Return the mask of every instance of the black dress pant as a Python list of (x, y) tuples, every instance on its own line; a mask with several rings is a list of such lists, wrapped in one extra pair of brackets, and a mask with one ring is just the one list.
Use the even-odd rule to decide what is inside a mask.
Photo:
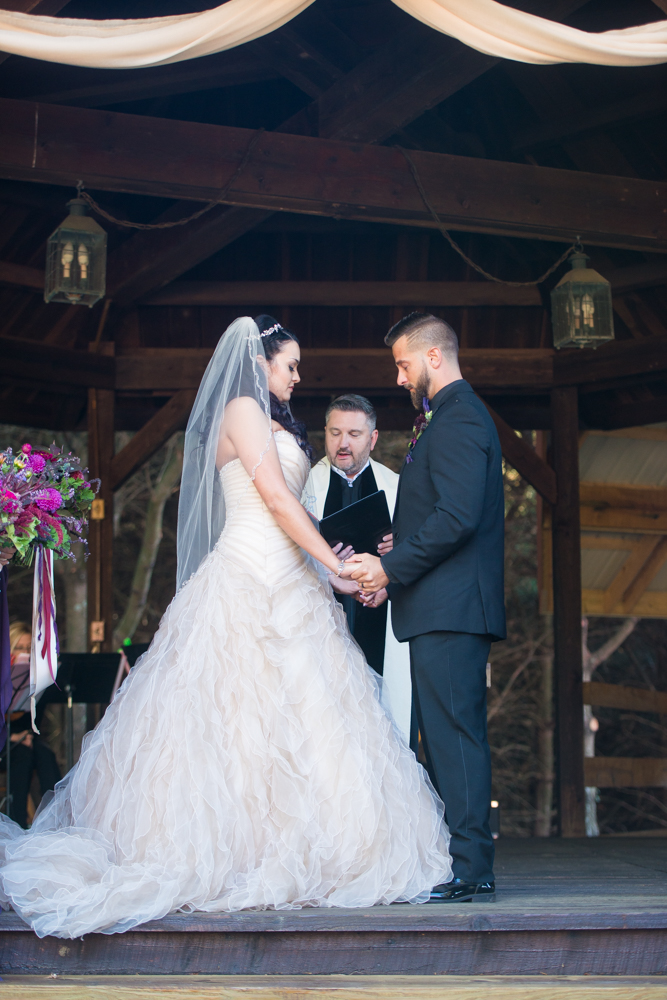
[(439, 631), (417, 636), (410, 640), (410, 648), (413, 694), (429, 775), (445, 806), (445, 815), (451, 834), (450, 850), (453, 861), (453, 877), (479, 884), (493, 879), (494, 845), (489, 826), (491, 790), (491, 766), (486, 723), (486, 667), (491, 641), (484, 635)]
[(10, 810), (10, 817), (23, 828), (27, 828), (27, 799), (31, 785), (33, 770), (37, 772), (41, 794), (44, 795), (47, 791), (52, 790), (61, 777), (57, 762), (52, 750), (35, 735), (31, 749), (21, 743), (13, 744), (11, 749), (10, 776), (12, 800)]

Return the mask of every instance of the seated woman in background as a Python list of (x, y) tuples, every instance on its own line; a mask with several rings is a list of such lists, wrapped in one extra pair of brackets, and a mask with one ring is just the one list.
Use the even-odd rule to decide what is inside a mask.
[(10, 644), (13, 696), (8, 715), (11, 729), (10, 788), (12, 798), (10, 817), (26, 830), (28, 823), (28, 798), (33, 772), (37, 771), (41, 794), (53, 789), (61, 777), (60, 771), (54, 753), (39, 736), (32, 731), (30, 711), (16, 710), (16, 706), (28, 705), (29, 672), (31, 641), (31, 630), (24, 622), (15, 622), (10, 625)]

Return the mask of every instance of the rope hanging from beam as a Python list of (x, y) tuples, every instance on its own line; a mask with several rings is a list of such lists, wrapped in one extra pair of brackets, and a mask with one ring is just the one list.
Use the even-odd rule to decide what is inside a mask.
[(516, 287), (537, 286), (557, 270), (573, 251), (582, 251), (583, 247), (579, 241), (568, 247), (548, 270), (537, 279), (523, 282), (506, 280), (493, 275), (474, 262), (455, 241), (441, 220), (427, 195), (416, 167), (408, 152), (402, 147), (397, 147), (405, 157), (420, 195), (425, 206), (433, 218), (439, 230), (455, 252), (461, 256), (464, 261), (476, 271), (490, 281)]
[(167, 229), (185, 225), (200, 217), (224, 201), (227, 194), (235, 182), (242, 173), (258, 140), (265, 130), (263, 126), (254, 133), (238, 166), (221, 191), (218, 199), (209, 203), (189, 216), (177, 220), (158, 223), (138, 223), (127, 220), (122, 220), (115, 217), (102, 208), (84, 189), (84, 185), (82, 180), (77, 181), (77, 188), (78, 196), (86, 201), (92, 210), (110, 222), (122, 227), (143, 230)]
[[(232, 0), (204, 12), (166, 17), (106, 21), (48, 17), (0, 10), (0, 51), (35, 59), (87, 67), (121, 69), (165, 65), (226, 50), (264, 36), (282, 26), (308, 7), (314, 0)], [(578, 63), (620, 66), (651, 65), (667, 61), (667, 20), (659, 21), (630, 28), (599, 33), (583, 31), (488, 0), (393, 0), (400, 8), (428, 26), (490, 56), (533, 64)]]

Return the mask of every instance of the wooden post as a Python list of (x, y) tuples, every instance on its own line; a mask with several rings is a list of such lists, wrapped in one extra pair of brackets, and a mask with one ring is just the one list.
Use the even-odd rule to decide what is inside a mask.
[[(99, 478), (101, 482), (90, 521), (89, 537), (88, 582), (88, 638), (89, 648), (92, 652), (111, 651), (113, 602), (113, 493), (111, 475), (111, 463), (114, 453), (114, 412), (115, 394), (113, 390), (90, 388), (88, 392), (88, 462), (91, 478)], [(105, 342), (99, 345), (100, 353), (113, 354), (113, 343)]]
[(552, 390), (551, 399), (553, 464), (557, 482), (557, 501), (553, 508), (552, 546), (553, 554), (555, 714), (556, 718), (556, 785), (558, 798), (560, 835), (564, 837), (585, 836), (585, 810), (584, 787), (581, 601), (581, 564), (580, 541), (578, 392), (577, 387), (560, 387)]

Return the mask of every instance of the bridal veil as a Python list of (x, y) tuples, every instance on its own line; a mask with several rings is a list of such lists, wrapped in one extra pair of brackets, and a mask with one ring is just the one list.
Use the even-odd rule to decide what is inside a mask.
[(226, 407), (233, 400), (240, 397), (249, 397), (255, 400), (266, 416), (267, 424), (266, 440), (257, 442), (257, 458), (252, 471), (250, 482), (271, 442), (271, 420), (266, 357), (259, 329), (252, 318), (241, 316), (230, 325), (220, 339), (202, 379), (186, 430), (178, 516), (177, 549), (177, 590), (187, 582), (214, 547), (224, 527), (227, 511), (216, 464), (220, 427)]

